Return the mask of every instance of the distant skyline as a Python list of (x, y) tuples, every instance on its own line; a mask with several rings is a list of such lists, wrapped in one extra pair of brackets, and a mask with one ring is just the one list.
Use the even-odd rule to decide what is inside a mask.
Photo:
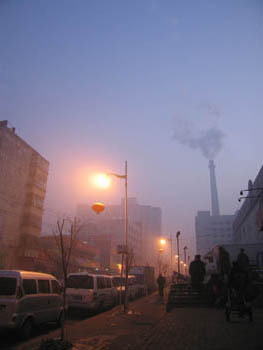
[(115, 179), (111, 190), (101, 191), (91, 186), (88, 180), (90, 173), (107, 171), (124, 172), (124, 160), (128, 161), (129, 197), (136, 197), (139, 203), (161, 207), (163, 214), (163, 234), (180, 231), (187, 245), (193, 245), (195, 215), (198, 210), (211, 210), (210, 193), (207, 145), (213, 147), (220, 208), (222, 214), (234, 214), (240, 206), (238, 199), (240, 189), (246, 188), (249, 179), (254, 180), (263, 162), (259, 152), (262, 148), (263, 108), (263, 0), (244, 1), (236, 0), (209, 1), (139, 0), (128, 1), (118, 0), (85, 1), (55, 0), (1, 0), (0, 5), (0, 120), (6, 119), (16, 128), (17, 134), (50, 161), (46, 207), (54, 211), (75, 213), (77, 203), (91, 203), (95, 200), (118, 204), (123, 196), (123, 183)]

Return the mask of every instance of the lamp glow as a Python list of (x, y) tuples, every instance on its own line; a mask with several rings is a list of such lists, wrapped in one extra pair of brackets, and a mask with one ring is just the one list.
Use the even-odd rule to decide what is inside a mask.
[(164, 239), (160, 239), (160, 243), (163, 247), (166, 243), (166, 240)]
[(105, 174), (100, 174), (96, 176), (94, 180), (96, 186), (104, 189), (108, 188), (110, 185), (110, 180), (109, 176), (108, 176)]

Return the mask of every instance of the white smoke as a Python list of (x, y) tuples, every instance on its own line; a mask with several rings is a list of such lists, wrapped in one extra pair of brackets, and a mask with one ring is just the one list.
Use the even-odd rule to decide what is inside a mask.
[[(223, 147), (223, 140), (225, 136), (221, 130), (215, 126), (211, 126), (206, 128), (199, 129), (195, 126), (193, 122), (184, 117), (185, 118), (179, 118), (178, 115), (175, 119), (175, 126), (173, 132), (173, 138), (182, 144), (187, 146), (193, 149), (199, 149), (205, 158), (209, 159), (214, 159)], [(211, 104), (209, 109), (209, 114), (219, 115), (219, 111), (216, 107)]]

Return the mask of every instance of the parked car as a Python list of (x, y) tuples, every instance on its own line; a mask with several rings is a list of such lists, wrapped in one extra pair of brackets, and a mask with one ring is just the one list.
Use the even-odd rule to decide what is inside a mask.
[(14, 270), (0, 270), (0, 328), (7, 328), (16, 330), (26, 339), (30, 338), (33, 332), (35, 327), (49, 322), (54, 321), (59, 324), (63, 314), (63, 303), (61, 293), (61, 286), (56, 278), (51, 275), (42, 273)]
[(114, 306), (117, 302), (117, 291), (113, 284), (112, 277), (107, 275), (103, 275), (91, 274), (87, 272), (82, 272), (78, 273), (73, 273), (69, 274), (66, 292), (68, 307), (71, 308), (78, 308), (90, 310), (94, 310), (101, 311), (106, 308)]

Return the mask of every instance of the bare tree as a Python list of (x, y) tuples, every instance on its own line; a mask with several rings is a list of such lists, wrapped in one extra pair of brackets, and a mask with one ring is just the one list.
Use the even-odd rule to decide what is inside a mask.
[(63, 287), (62, 291), (63, 303), (63, 312), (61, 322), (61, 341), (65, 340), (64, 339), (64, 330), (66, 314), (66, 293), (68, 277), (69, 268), (73, 250), (76, 246), (78, 233), (80, 228), (77, 225), (77, 221), (75, 217), (74, 220), (68, 218), (64, 218), (60, 220), (57, 220), (57, 224), (56, 228), (53, 232), (56, 244), (59, 251), (61, 261), (63, 276)]

